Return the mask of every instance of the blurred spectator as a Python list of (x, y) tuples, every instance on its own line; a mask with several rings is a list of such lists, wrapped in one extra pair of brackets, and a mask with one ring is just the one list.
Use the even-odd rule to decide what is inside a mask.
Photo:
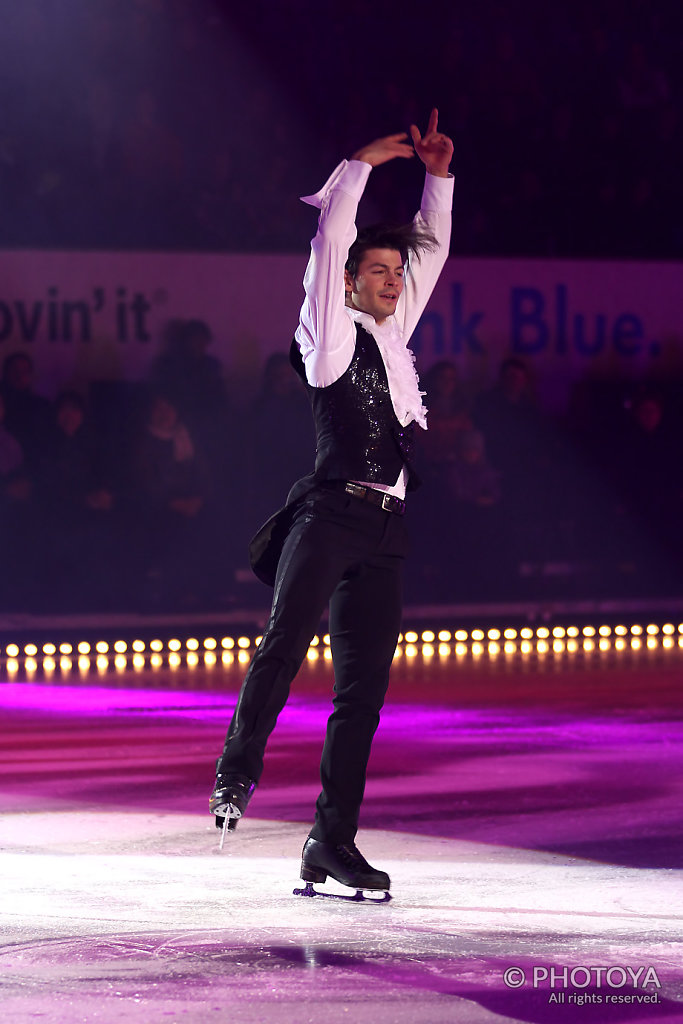
[(250, 463), (251, 495), (250, 518), (254, 521), (263, 521), (283, 505), (293, 481), (309, 473), (315, 446), (315, 439), (310, 408), (303, 386), (291, 365), (287, 354), (275, 353), (268, 358), (263, 371), (260, 391), (253, 402), (249, 417), (249, 430), (252, 442)]
[(171, 604), (187, 608), (201, 603), (212, 580), (212, 549), (215, 539), (206, 528), (206, 505), (212, 488), (207, 462), (170, 397), (158, 392), (151, 396), (143, 429), (135, 450), (133, 481), (135, 488), (133, 500), (137, 538), (137, 554), (144, 577), (143, 601), (154, 606)]
[(105, 477), (98, 442), (87, 418), (85, 399), (76, 391), (67, 391), (60, 394), (55, 402), (55, 426), (39, 482), (42, 495), (56, 521), (73, 521), (73, 517), (88, 510), (109, 511), (113, 503), (113, 493)]
[(0, 506), (3, 525), (7, 525), (7, 510), (18, 503), (27, 502), (33, 495), (33, 482), (26, 474), (23, 447), (8, 429), (5, 423), (5, 401), (0, 391)]
[(634, 400), (614, 449), (609, 470), (619, 504), (620, 519), (614, 522), (623, 535), (626, 556), (636, 565), (641, 586), (659, 590), (674, 585), (679, 587), (683, 547), (680, 524), (683, 513), (683, 476), (679, 464), (680, 444), (671, 424), (661, 393), (645, 388)]
[[(220, 580), (228, 581), (246, 548), (247, 541), (241, 526), (243, 501), (235, 502), (235, 482), (247, 480), (248, 474), (248, 446), (235, 426), (221, 362), (208, 352), (213, 336), (208, 324), (200, 319), (179, 319), (168, 323), (163, 340), (163, 350), (153, 366), (150, 375), (152, 388), (170, 399), (199, 454), (204, 483), (211, 481), (210, 498), (203, 503), (201, 517), (206, 537), (221, 538), (212, 556), (214, 563), (213, 580), (217, 586)], [(204, 580), (204, 592), (212, 581)], [(230, 588), (226, 581), (225, 588), (226, 595)]]
[(679, 466), (679, 441), (666, 416), (664, 402), (661, 393), (646, 390), (635, 398), (612, 457), (618, 491), (628, 511), (652, 533), (663, 531), (670, 537), (679, 533), (683, 498), (683, 475)]
[(115, 571), (114, 542), (111, 517), (115, 497), (103, 469), (100, 446), (89, 422), (83, 397), (78, 392), (68, 391), (60, 394), (55, 403), (54, 427), (42, 466), (36, 482), (37, 513), (40, 517), (41, 565), (39, 575), (41, 586), (49, 596), (43, 598), (70, 607), (106, 603), (114, 587), (111, 575)]
[(5, 404), (3, 396), (0, 391), (0, 477), (4, 488), (9, 480), (17, 473), (23, 464), (24, 459), (22, 447), (18, 441), (8, 430), (5, 423)]
[(18, 606), (15, 588), (19, 585), (26, 568), (24, 564), (26, 553), (32, 543), (31, 532), (34, 525), (29, 510), (29, 504), (32, 494), (32, 483), (24, 472), (24, 458), (22, 448), (18, 441), (8, 430), (5, 424), (5, 408), (3, 396), (0, 391), (0, 533), (5, 540), (0, 572), (0, 607)]
[(213, 339), (211, 329), (205, 321), (193, 318), (169, 321), (164, 332), (162, 352), (152, 366), (150, 378), (152, 388), (169, 398), (196, 447), (204, 468), (204, 478), (211, 481), (210, 494), (202, 506), (201, 517), (206, 538), (215, 537), (212, 578), (203, 580), (202, 589), (205, 594), (213, 584), (219, 601), (230, 600), (234, 568), (241, 563), (248, 539), (242, 526), (244, 500), (235, 501), (236, 482), (242, 496), (248, 478), (249, 446), (236, 426), (227, 390), (222, 363), (208, 351)]
[(35, 393), (33, 389), (34, 365), (30, 356), (22, 352), (16, 352), (7, 356), (4, 361), (0, 388), (4, 401), (6, 427), (21, 445), (24, 455), (27, 471), (31, 473), (36, 471), (41, 465), (45, 457), (52, 426), (52, 404), (45, 398)]
[(228, 400), (221, 361), (207, 352), (212, 340), (212, 331), (202, 319), (173, 320), (167, 325), (163, 340), (163, 351), (151, 368), (150, 379), (152, 387), (166, 395), (177, 408), (179, 415), (210, 459), (224, 451), (228, 422)]
[(506, 543), (514, 558), (521, 562), (533, 551), (543, 557), (553, 544), (553, 524), (563, 499), (562, 473), (563, 461), (557, 450), (556, 434), (549, 420), (541, 414), (534, 397), (528, 368), (520, 358), (510, 357), (501, 364), (498, 382), (477, 400), (473, 412), (474, 423), (484, 434), (491, 462), (501, 474), (501, 482), (504, 498)]
[(487, 600), (507, 592), (514, 567), (511, 546), (507, 544), (501, 507), (501, 475), (488, 461), (484, 436), (480, 431), (471, 429), (461, 433), (457, 440), (456, 457), (447, 473), (447, 485), (450, 498), (450, 534), (443, 546), (444, 563), (454, 570), (459, 590), (470, 599)]
[(506, 513), (502, 505), (501, 474), (488, 462), (484, 437), (480, 431), (467, 427), (455, 435), (450, 458), (441, 462), (429, 485), (427, 495), (418, 494), (411, 502), (411, 515), (414, 524), (413, 539), (417, 549), (416, 570), (413, 575), (413, 585), (431, 600), (453, 603), (471, 600), (491, 600), (508, 594), (514, 566), (514, 550), (507, 533)]
[(151, 398), (143, 436), (140, 440), (136, 455), (137, 475), (140, 491), (151, 510), (157, 515), (169, 511), (189, 519), (195, 518), (201, 510), (209, 490), (208, 472), (205, 462), (187, 428), (180, 418), (179, 412), (171, 397), (158, 393)]
[(543, 448), (542, 419), (533, 395), (528, 368), (520, 358), (510, 357), (502, 362), (497, 383), (477, 399), (473, 412), (474, 423), (484, 432), (493, 463), (501, 469), (506, 479), (510, 476), (510, 483), (521, 474), (535, 476)]
[(500, 473), (489, 464), (486, 453), (484, 435), (479, 431), (471, 429), (460, 433), (455, 446), (455, 457), (447, 472), (448, 487), (453, 499), (457, 502), (482, 508), (490, 507), (499, 503), (501, 496), (501, 488)]
[(428, 428), (426, 432), (419, 432), (418, 443), (419, 443), (424, 472), (431, 477), (441, 475), (443, 468), (455, 461), (457, 440), (460, 434), (472, 426), (464, 391), (461, 385), (457, 368), (451, 361), (443, 360), (434, 364), (424, 375), (421, 382), (426, 392), (425, 402), (428, 412)]

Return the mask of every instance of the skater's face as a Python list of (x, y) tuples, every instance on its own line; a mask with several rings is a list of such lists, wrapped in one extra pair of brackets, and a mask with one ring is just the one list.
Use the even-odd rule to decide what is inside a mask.
[(348, 304), (371, 315), (379, 325), (395, 312), (397, 303), (404, 287), (404, 268), (400, 252), (392, 249), (374, 248), (366, 251), (359, 262), (358, 269), (354, 277), (345, 270), (345, 285)]

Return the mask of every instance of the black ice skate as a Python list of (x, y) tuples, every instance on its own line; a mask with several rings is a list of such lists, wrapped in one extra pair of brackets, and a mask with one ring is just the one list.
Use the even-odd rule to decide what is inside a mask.
[(210, 812), (215, 815), (216, 827), (222, 830), (219, 848), (222, 850), (227, 831), (235, 831), (237, 822), (243, 814), (256, 787), (256, 783), (247, 776), (236, 774), (224, 774), (218, 773), (216, 778), (216, 782), (209, 801)]
[[(300, 878), (307, 883), (304, 889), (295, 889), (293, 894), (303, 896), (323, 896), (357, 902), (365, 901), (379, 903), (390, 901), (390, 879), (388, 874), (371, 866), (353, 843), (335, 845), (308, 838), (303, 848)], [(356, 890), (355, 895), (339, 895), (332, 893), (322, 893), (313, 888), (313, 884), (325, 882), (329, 875), (343, 885)], [(381, 896), (365, 896), (364, 891), (384, 891)]]

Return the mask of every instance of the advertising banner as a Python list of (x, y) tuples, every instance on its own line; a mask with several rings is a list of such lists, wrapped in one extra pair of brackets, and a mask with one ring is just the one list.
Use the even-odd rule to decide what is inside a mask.
[[(86, 387), (89, 380), (142, 379), (160, 350), (165, 326), (176, 318), (204, 319), (213, 333), (212, 353), (222, 361), (228, 382), (237, 393), (252, 385), (269, 353), (287, 350), (297, 322), (307, 255), (267, 255), (107, 252), (7, 251), (0, 253), (0, 359), (17, 350), (30, 352), (36, 367), (36, 388), (51, 397), (64, 387)], [(450, 259), (412, 341), (421, 372), (438, 360), (453, 360), (466, 383), (476, 391), (493, 383), (502, 359), (514, 355), (529, 364), (542, 400), (549, 408), (562, 409), (575, 382), (588, 376), (665, 376), (680, 371), (683, 346), (683, 264), (520, 260)]]

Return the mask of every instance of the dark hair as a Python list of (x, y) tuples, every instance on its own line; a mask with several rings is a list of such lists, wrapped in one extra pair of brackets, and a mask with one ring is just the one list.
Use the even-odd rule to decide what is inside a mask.
[(438, 242), (432, 233), (424, 229), (416, 228), (414, 224), (396, 225), (381, 223), (366, 227), (359, 231), (356, 239), (350, 248), (345, 268), (352, 276), (356, 274), (363, 255), (367, 250), (377, 248), (397, 250), (400, 254), (404, 265), (411, 255), (419, 260), (422, 252), (427, 251), (434, 252), (438, 247)]

